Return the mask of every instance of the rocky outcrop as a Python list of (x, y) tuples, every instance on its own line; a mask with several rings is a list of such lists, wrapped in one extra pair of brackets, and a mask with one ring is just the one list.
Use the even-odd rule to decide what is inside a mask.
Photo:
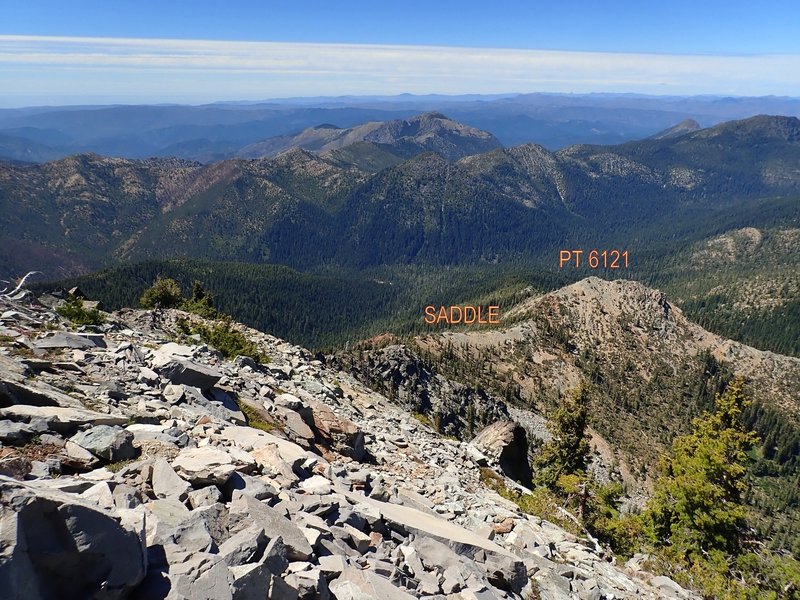
[(406, 410), (426, 415), (438, 428), (441, 433), (463, 439), (469, 439), (482, 428), (498, 420), (509, 419), (508, 407), (482, 389), (474, 388), (449, 379), (435, 372), (433, 368), (408, 348), (401, 345), (391, 345), (384, 348), (347, 355), (338, 355), (331, 357), (333, 364), (356, 375), (361, 382), (384, 394)]
[(525, 485), (529, 485), (532, 477), (528, 455), (529, 448), (526, 431), (522, 426), (512, 421), (498, 421), (483, 429), (471, 442), (471, 446), (491, 459), (492, 463), (510, 478)]
[[(58, 323), (54, 313), (38, 305), (12, 306), (29, 319), (5, 318), (4, 327), (19, 334), (0, 344), (3, 380), (29, 391), (2, 396), (0, 461), (17, 480), (0, 477), (0, 590), (11, 590), (12, 598), (259, 599), (337, 599), (447, 597), (518, 600), (538, 593), (543, 598), (660, 598), (671, 582), (648, 585), (646, 572), (624, 573), (590, 544), (520, 509), (481, 484), (480, 467), (512, 461), (521, 440), (516, 427), (503, 421), (483, 432), (473, 445), (441, 437), (392, 400), (373, 391), (348, 374), (327, 367), (300, 348), (258, 332), (242, 329), (272, 360), (264, 366), (245, 359), (228, 361), (208, 346), (170, 344), (148, 330), (149, 314), (130, 311), (111, 317), (101, 331), (103, 346), (49, 348), (46, 368), (25, 379), (20, 349), (36, 339), (35, 322)], [(422, 394), (443, 412), (443, 421), (464, 429), (458, 415), (465, 402), (484, 401), (475, 391), (456, 387), (432, 373), (400, 348), (387, 354), (388, 378), (407, 394)], [(508, 412), (490, 400), (481, 419), (508, 420)], [(163, 325), (172, 335), (177, 312), (166, 312)], [(162, 366), (173, 362), (186, 366), (178, 375)], [(247, 423), (238, 405), (257, 417)]]

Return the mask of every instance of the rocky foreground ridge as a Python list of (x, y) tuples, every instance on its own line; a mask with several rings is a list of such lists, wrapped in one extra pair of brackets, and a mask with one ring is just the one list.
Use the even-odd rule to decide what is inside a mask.
[(281, 599), (526, 598), (686, 598), (690, 595), (668, 579), (647, 574), (634, 559), (624, 566), (586, 542), (548, 522), (526, 514), (481, 483), (479, 468), (496, 464), (474, 445), (442, 438), (395, 403), (370, 390), (348, 374), (328, 368), (303, 349), (254, 330), (240, 328), (270, 359), (263, 365), (241, 356), (232, 361), (200, 342), (175, 343), (177, 311), (159, 314), (127, 310), (109, 316), (105, 325), (71, 330), (54, 311), (30, 299), (0, 300), (0, 588), (12, 598), (102, 598)]

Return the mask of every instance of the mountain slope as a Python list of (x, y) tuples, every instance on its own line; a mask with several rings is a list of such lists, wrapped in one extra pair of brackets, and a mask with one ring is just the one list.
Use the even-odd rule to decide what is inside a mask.
[(642, 278), (685, 245), (737, 227), (797, 227), (800, 190), (800, 143), (797, 139), (798, 119), (761, 117), (658, 140), (651, 139), (612, 147), (576, 146), (554, 153), (534, 145), (495, 150), (454, 161), (428, 151), (403, 160), (395, 153), (407, 138), (415, 153), (427, 146), (447, 149), (451, 129), (439, 130), (440, 116), (424, 115), (372, 133), (397, 143), (387, 152), (381, 142), (362, 142), (320, 155), (296, 148), (270, 159), (234, 159), (206, 166), (172, 159), (137, 161), (81, 156), (32, 167), (0, 165), (0, 198), (4, 270), (34, 269), (44, 271), (84, 269), (122, 259), (187, 257), (256, 262), (270, 261), (302, 268), (329, 265), (355, 267), (418, 263), (452, 264), (533, 261), (555, 268), (559, 250), (567, 248), (627, 248), (635, 258), (636, 277)]
[(652, 139), (666, 139), (680, 136), (701, 129), (700, 123), (693, 119), (687, 119), (673, 126), (652, 136)]
[[(800, 553), (797, 477), (800, 472), (800, 359), (764, 351), (712, 334), (689, 320), (663, 293), (636, 282), (622, 280), (608, 281), (592, 277), (544, 295), (534, 294), (503, 312), (500, 326), (435, 329), (406, 340), (406, 344), (435, 373), (475, 389), (483, 389), (519, 407), (550, 415), (581, 386), (585, 386), (593, 446), (608, 464), (617, 464), (631, 502), (640, 505), (651, 493), (652, 479), (658, 475), (659, 456), (669, 450), (674, 438), (689, 432), (693, 418), (713, 409), (715, 397), (735, 375), (744, 377), (753, 403), (745, 411), (745, 424), (761, 436), (748, 467), (753, 486), (748, 494), (751, 525), (776, 549)], [(369, 370), (371, 365), (381, 365), (384, 356), (380, 341), (364, 343), (361, 350), (351, 352), (349, 360), (383, 384), (382, 373)], [(541, 438), (540, 426), (533, 422), (527, 428), (529, 437)]]
[[(13, 581), (23, 581), (28, 596), (49, 597), (53, 584), (61, 595), (105, 594), (111, 579), (115, 593), (145, 598), (186, 597), (230, 598), (243, 592), (267, 598), (327, 597), (408, 599), (440, 595), (521, 600), (534, 594), (559, 600), (578, 594), (657, 600), (667, 589), (694, 598), (673, 581), (637, 567), (627, 572), (587, 539), (525, 512), (484, 483), (486, 472), (504, 483), (483, 454), (439, 435), (384, 396), (372, 392), (347, 373), (326, 366), (302, 348), (234, 323), (226, 324), (229, 334), (258, 348), (262, 363), (245, 356), (227, 356), (185, 334), (186, 328), (216, 325), (180, 311), (122, 311), (110, 315), (99, 333), (78, 335), (50, 308), (0, 299), (4, 334), (0, 339), (0, 421), (4, 426), (3, 467), (14, 476), (0, 476), (1, 518), (20, 525), (5, 532), (1, 569)], [(53, 561), (92, 568), (51, 569)], [(21, 348), (44, 355), (47, 359), (31, 359)], [(181, 343), (163, 341), (182, 336)]]
[(799, 427), (800, 359), (758, 350), (713, 334), (688, 320), (661, 292), (627, 280), (608, 281), (592, 277), (553, 292), (531, 297), (503, 313), (500, 328), (441, 332), (417, 336), (414, 343), (426, 354), (452, 361), (462, 360), (478, 369), (469, 383), (491, 388), (502, 394), (512, 386), (515, 396), (523, 402), (531, 399), (544, 409), (557, 405), (560, 397), (587, 381), (593, 384), (591, 397), (594, 426), (604, 436), (629, 455), (629, 461), (649, 469), (676, 433), (684, 433), (693, 416), (710, 406), (707, 392), (722, 364), (748, 380), (755, 401), (774, 408)]
[(456, 160), (464, 156), (481, 153), (500, 147), (499, 141), (489, 133), (454, 121), (439, 113), (425, 113), (406, 120), (401, 119), (384, 122), (372, 122), (345, 129), (326, 124), (310, 128), (294, 135), (273, 138), (245, 147), (236, 154), (241, 157), (250, 158), (273, 156), (290, 148), (297, 147), (321, 153), (330, 152), (344, 148), (358, 142), (369, 142), (386, 152), (405, 158), (427, 151), (433, 151), (450, 160)]
[(118, 246), (127, 242), (132, 234), (157, 218), (163, 210), (180, 201), (183, 190), (191, 187), (192, 174), (199, 168), (199, 164), (177, 159), (155, 159), (142, 161), (106, 158), (93, 155), (78, 155), (42, 165), (26, 166), (0, 166), (0, 245), (3, 249), (0, 267), (11, 272), (28, 269), (56, 272), (63, 267), (66, 272), (94, 268), (103, 263)]

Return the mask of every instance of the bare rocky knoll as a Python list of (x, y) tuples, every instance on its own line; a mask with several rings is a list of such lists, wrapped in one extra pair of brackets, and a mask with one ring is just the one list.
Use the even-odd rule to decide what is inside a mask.
[(624, 567), (591, 544), (520, 510), (481, 483), (479, 467), (497, 467), (494, 455), (481, 452), (476, 445), (443, 438), (386, 397), (371, 391), (349, 374), (329, 368), (305, 350), (265, 334), (238, 326), (270, 359), (262, 364), (241, 356), (231, 361), (191, 337), (176, 341), (178, 311), (156, 314), (129, 310), (109, 315), (104, 325), (72, 329), (52, 310), (28, 298), (0, 298), (0, 589), (14, 599), (81, 598), (301, 599), (506, 598), (684, 598), (690, 595), (668, 579), (647, 574), (634, 559)]
[(593, 347), (598, 353), (618, 360), (620, 342), (624, 342), (627, 358), (634, 360), (639, 375), (646, 378), (649, 374), (645, 367), (654, 356), (678, 364), (681, 358), (709, 351), (714, 357), (731, 365), (736, 373), (751, 382), (751, 393), (755, 399), (776, 403), (789, 414), (796, 414), (800, 409), (796, 394), (800, 387), (800, 359), (756, 349), (711, 333), (686, 318), (678, 307), (668, 301), (666, 294), (637, 282), (622, 280), (610, 281), (591, 277), (539, 298), (532, 299), (509, 311), (507, 317), (511, 319), (545, 313), (551, 327), (563, 327), (568, 331), (575, 347)]
[(306, 129), (296, 134), (274, 137), (242, 148), (236, 155), (245, 158), (256, 158), (274, 156), (291, 148), (302, 148), (323, 154), (344, 148), (355, 143), (368, 142), (402, 157), (409, 157), (424, 151), (434, 151), (453, 161), (469, 155), (501, 148), (500, 142), (490, 133), (456, 122), (437, 112), (429, 112), (407, 119), (400, 119), (383, 122), (370, 122), (350, 128), (341, 128), (331, 125), (322, 125)]
[[(592, 412), (595, 429), (640, 470), (656, 464), (659, 453), (666, 449), (674, 435), (686, 432), (693, 416), (710, 407), (697, 405), (696, 382), (712, 380), (703, 356), (711, 357), (746, 378), (752, 399), (778, 408), (792, 421), (799, 415), (800, 359), (763, 351), (714, 335), (686, 318), (679, 308), (670, 303), (665, 294), (636, 282), (624, 280), (607, 281), (593, 276), (554, 292), (532, 296), (504, 313), (501, 328), (439, 332), (416, 337), (411, 349), (428, 357), (443, 373), (452, 374), (451, 364), (462, 364), (460, 381), (500, 393), (512, 386), (521, 404), (532, 402), (540, 409), (556, 405), (559, 397), (572, 392), (583, 382), (593, 382)], [(375, 356), (383, 350), (373, 350), (366, 354)]]

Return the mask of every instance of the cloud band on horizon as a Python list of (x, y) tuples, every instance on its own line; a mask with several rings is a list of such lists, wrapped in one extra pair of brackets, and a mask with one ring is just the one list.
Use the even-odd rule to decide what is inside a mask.
[(665, 95), (715, 94), (724, 95), (800, 95), (800, 55), (694, 55), (614, 53), (485, 48), (223, 41), (26, 36), (0, 35), (0, 81), (7, 105), (21, 105), (35, 98), (70, 98), (88, 100), (95, 97), (154, 102), (176, 100), (202, 102), (215, 100), (256, 99), (309, 95), (348, 95), (413, 93), (604, 92), (630, 92)]

